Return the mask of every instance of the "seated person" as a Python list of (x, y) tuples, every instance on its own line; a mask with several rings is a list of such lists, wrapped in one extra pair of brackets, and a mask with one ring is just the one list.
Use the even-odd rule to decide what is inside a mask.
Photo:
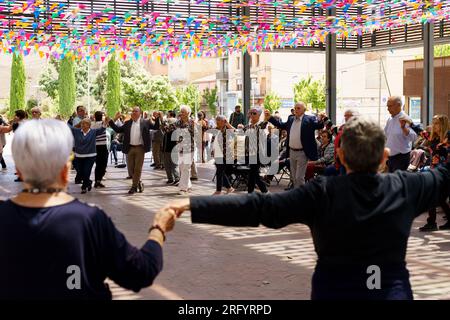
[(331, 132), (327, 130), (323, 130), (320, 134), (320, 138), (321, 142), (320, 146), (318, 148), (319, 159), (315, 161), (309, 161), (307, 167), (305, 175), (305, 182), (313, 178), (315, 174), (322, 174), (327, 166), (334, 164), (334, 145), (332, 141), (332, 136)]

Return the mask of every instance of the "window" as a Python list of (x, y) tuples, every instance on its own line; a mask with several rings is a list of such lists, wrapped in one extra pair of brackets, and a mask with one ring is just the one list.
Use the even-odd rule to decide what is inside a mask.
[(240, 70), (240, 57), (237, 57), (236, 60), (237, 70)]
[(236, 82), (236, 89), (237, 91), (241, 91), (242, 89), (242, 81), (241, 79), (237, 79)]
[(260, 65), (260, 58), (259, 54), (256, 54), (256, 67), (259, 67)]

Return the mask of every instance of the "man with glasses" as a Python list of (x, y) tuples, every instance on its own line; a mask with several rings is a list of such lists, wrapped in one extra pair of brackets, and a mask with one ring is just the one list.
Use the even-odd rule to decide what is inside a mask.
[(306, 108), (306, 104), (303, 102), (297, 102), (294, 107), (294, 116), (289, 118), (287, 122), (283, 122), (272, 116), (269, 110), (265, 110), (265, 119), (281, 130), (287, 130), (287, 150), (290, 161), (290, 165), (291, 177), (293, 181), (293, 187), (299, 187), (305, 184), (305, 175), (308, 161), (314, 161), (318, 159), (317, 143), (315, 137), (315, 131), (324, 128), (325, 121), (328, 119), (324, 113), (320, 114), (318, 118), (305, 114)]

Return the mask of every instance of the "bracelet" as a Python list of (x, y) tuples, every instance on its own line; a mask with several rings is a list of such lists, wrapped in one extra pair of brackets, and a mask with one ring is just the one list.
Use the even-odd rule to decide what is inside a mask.
[(154, 225), (148, 230), (149, 234), (152, 230), (156, 229), (160, 231), (162, 233), (163, 237), (163, 240), (165, 243), (166, 239), (165, 232), (163, 230), (159, 225)]

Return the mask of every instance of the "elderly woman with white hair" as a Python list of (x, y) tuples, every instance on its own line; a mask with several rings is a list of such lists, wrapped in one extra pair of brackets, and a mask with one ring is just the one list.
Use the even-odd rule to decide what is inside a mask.
[(162, 268), (162, 247), (166, 232), (172, 230), (174, 223), (174, 212), (169, 210), (157, 213), (145, 244), (139, 249), (130, 244), (101, 208), (86, 204), (73, 197), (66, 192), (69, 179), (70, 159), (74, 139), (70, 130), (65, 123), (57, 120), (50, 119), (41, 121), (32, 120), (22, 125), (17, 131), (12, 143), (12, 152), (17, 170), (24, 182), (24, 189), (16, 196), (4, 202), (0, 202), (0, 279), (0, 299), (111, 299), (111, 293), (104, 279), (109, 278), (122, 287), (137, 291), (151, 284)]
[(81, 179), (82, 184), (81, 189), (81, 193), (84, 194), (92, 189), (92, 180), (90, 180), (91, 172), (97, 156), (96, 143), (97, 136), (105, 134), (106, 124), (100, 128), (91, 128), (91, 121), (89, 118), (85, 118), (80, 121), (81, 129), (75, 128), (69, 125), (72, 131), (74, 138), (74, 152), (76, 159), (77, 167), (76, 165), (77, 174)]
[(211, 143), (212, 147), (212, 152), (214, 157), (216, 169), (216, 192), (212, 195), (218, 195), (222, 194), (222, 187), (225, 186), (227, 194), (234, 192), (234, 188), (232, 188), (229, 177), (232, 169), (232, 164), (234, 164), (234, 139), (231, 139), (227, 134), (227, 129), (233, 130), (234, 128), (227, 122), (227, 118), (223, 115), (218, 115), (216, 118), (216, 126), (217, 132), (213, 135)]
[(191, 169), (193, 161), (195, 146), (194, 139), (196, 127), (194, 120), (190, 118), (191, 111), (190, 106), (180, 105), (179, 120), (175, 124), (176, 129), (173, 133), (177, 136), (179, 142), (177, 146), (178, 152), (178, 159), (180, 175), (179, 188), (179, 192), (181, 195), (185, 195), (192, 189), (192, 184), (190, 180), (191, 176)]

